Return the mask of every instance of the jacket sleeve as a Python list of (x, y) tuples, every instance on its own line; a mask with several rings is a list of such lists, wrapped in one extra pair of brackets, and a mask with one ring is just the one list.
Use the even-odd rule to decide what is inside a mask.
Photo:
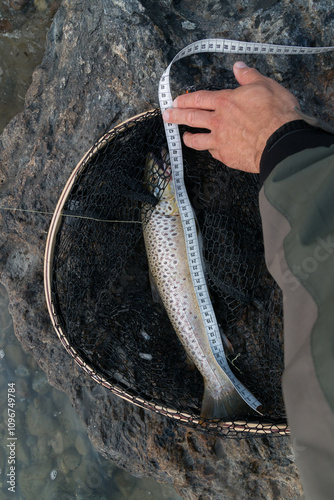
[(270, 138), (261, 160), (261, 179), (263, 183), (260, 193), (260, 206), (263, 228), (266, 262), (268, 269), (283, 291), (285, 369), (283, 377), (283, 390), (288, 421), (291, 431), (292, 443), (306, 498), (310, 500), (328, 500), (333, 498), (334, 486), (334, 263), (334, 136), (319, 129), (292, 121)]

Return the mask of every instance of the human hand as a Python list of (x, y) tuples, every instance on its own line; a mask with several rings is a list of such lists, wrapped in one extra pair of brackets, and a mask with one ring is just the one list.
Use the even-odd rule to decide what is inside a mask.
[(210, 133), (185, 133), (183, 137), (185, 145), (196, 150), (208, 150), (214, 158), (233, 168), (249, 172), (258, 173), (262, 153), (270, 136), (280, 127), (287, 122), (301, 118), (293, 108), (299, 107), (297, 99), (287, 90), (275, 81), (262, 75), (257, 70), (248, 67), (241, 62), (236, 62), (233, 68), (234, 74), (241, 87), (232, 90), (208, 91), (200, 91), (179, 96), (173, 101), (173, 109), (166, 110), (163, 115), (164, 122), (187, 125), (191, 127), (208, 129)]

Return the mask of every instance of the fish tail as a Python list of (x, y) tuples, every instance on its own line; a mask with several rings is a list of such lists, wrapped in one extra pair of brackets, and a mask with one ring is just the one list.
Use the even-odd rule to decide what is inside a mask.
[(233, 386), (227, 391), (222, 391), (217, 398), (212, 392), (206, 384), (205, 385), (201, 411), (201, 419), (218, 419), (231, 418), (246, 412), (248, 407), (247, 405), (237, 391)]

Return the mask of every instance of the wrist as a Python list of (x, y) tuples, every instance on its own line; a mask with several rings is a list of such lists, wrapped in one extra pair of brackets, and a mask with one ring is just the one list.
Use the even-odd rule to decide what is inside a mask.
[(288, 122), (283, 125), (270, 136), (263, 151), (260, 162), (260, 182), (261, 186), (274, 168), (287, 157), (306, 149), (322, 146), (328, 147), (334, 143), (334, 135), (304, 121), (299, 119)]

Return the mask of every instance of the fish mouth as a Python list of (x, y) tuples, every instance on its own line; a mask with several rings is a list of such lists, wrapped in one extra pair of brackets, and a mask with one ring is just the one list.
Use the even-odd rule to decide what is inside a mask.
[(156, 153), (150, 152), (148, 156), (150, 158), (151, 158), (158, 171), (161, 175), (163, 177), (168, 181), (172, 180), (172, 171), (170, 163), (170, 158), (168, 150), (164, 148), (162, 148), (160, 152), (160, 157), (155, 154)]

